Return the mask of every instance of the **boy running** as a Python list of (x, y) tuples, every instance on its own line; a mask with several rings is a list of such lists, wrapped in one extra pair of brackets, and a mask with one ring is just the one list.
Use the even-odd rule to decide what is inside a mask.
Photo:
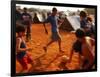
[[(52, 9), (52, 14), (48, 16), (47, 20), (44, 22), (44, 27), (46, 30), (45, 25), (45, 23), (48, 22), (50, 22), (51, 26), (51, 31), (52, 35), (51, 33), (51, 39), (44, 48), (45, 51), (47, 51), (47, 47), (53, 43), (53, 42), (57, 41), (59, 46), (59, 51), (62, 52), (63, 52), (61, 49), (61, 38), (59, 33), (58, 24), (59, 26), (58, 21), (61, 22), (61, 20), (57, 18), (56, 13), (57, 15), (57, 9), (55, 8)], [(47, 31), (46, 32), (47, 34)]]

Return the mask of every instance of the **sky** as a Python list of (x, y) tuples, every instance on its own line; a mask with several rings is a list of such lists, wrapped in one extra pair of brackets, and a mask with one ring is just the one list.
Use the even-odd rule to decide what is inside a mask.
[(85, 8), (81, 8), (69, 7), (63, 7), (59, 6), (61, 7), (57, 6), (50, 6), (38, 5), (30, 5), (20, 4), (16, 4), (16, 6), (20, 6), (21, 10), (22, 9), (25, 7), (29, 8), (33, 8), (46, 9), (52, 10), (53, 7), (55, 7), (59, 10), (57, 11), (68, 11), (66, 10), (72, 11), (83, 10)]

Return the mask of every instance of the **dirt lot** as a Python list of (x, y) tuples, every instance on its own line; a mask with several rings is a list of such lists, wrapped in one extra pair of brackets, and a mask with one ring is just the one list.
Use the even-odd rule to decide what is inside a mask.
[[(75, 33), (63, 32), (65, 31), (60, 31), (62, 42), (62, 48), (64, 51), (64, 53), (63, 54), (59, 52), (59, 50), (57, 42), (56, 42), (52, 44), (48, 47), (47, 52), (44, 56), (40, 57), (40, 56), (44, 54), (45, 53), (43, 49), (44, 46), (46, 45), (50, 38), (51, 33), (49, 24), (46, 25), (48, 26), (46, 26), (48, 30), (49, 34), (47, 34), (49, 35), (45, 34), (44, 28), (42, 24), (33, 24), (32, 27), (32, 40), (29, 42), (27, 42), (27, 46), (32, 47), (33, 49), (30, 53), (32, 56), (33, 61), (35, 62), (37, 66), (35, 67), (34, 68), (38, 71), (52, 71), (61, 70), (58, 66), (61, 61), (61, 56), (65, 55), (69, 57), (70, 55), (71, 48), (73, 43), (76, 39), (75, 35), (73, 34)], [(77, 53), (73, 53), (75, 54), (73, 55), (71, 63), (66, 63), (66, 67), (67, 69), (65, 70), (74, 70), (79, 66), (78, 63), (78, 58)], [(16, 61), (16, 72), (19, 72), (22, 68), (20, 64)], [(37, 59), (35, 58), (38, 58), (39, 57), (41, 58)]]

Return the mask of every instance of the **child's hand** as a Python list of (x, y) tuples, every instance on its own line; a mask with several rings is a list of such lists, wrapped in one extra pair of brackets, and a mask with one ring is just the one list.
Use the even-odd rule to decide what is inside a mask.
[(29, 48), (26, 50), (31, 51), (33, 50), (33, 48)]

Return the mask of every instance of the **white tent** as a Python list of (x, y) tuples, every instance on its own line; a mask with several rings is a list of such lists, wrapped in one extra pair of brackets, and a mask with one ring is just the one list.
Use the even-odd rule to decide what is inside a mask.
[(74, 30), (78, 30), (76, 29), (80, 28), (80, 21), (79, 16), (68, 16), (67, 18)]
[(80, 29), (80, 20), (79, 16), (66, 16), (66, 17), (60, 28), (60, 29), (68, 31), (74, 31), (78, 29), (79, 27)]

